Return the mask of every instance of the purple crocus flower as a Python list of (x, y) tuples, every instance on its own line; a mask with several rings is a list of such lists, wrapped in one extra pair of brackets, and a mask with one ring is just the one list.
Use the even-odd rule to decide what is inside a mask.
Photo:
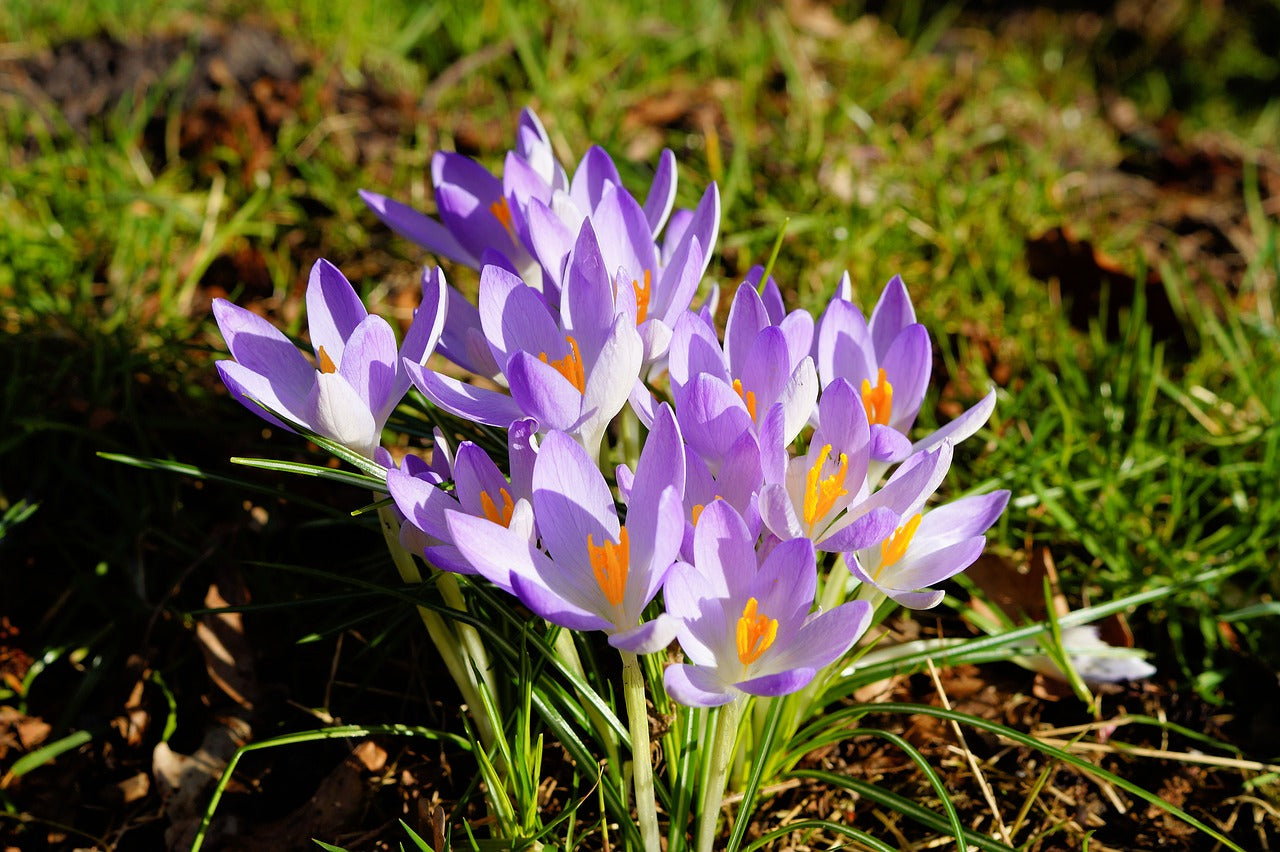
[[(527, 195), (514, 191), (510, 199), (503, 182), (469, 157), (451, 152), (438, 152), (432, 157), (431, 172), (440, 222), (385, 196), (361, 189), (360, 196), (382, 221), (401, 235), (440, 256), (469, 267), (479, 269), (486, 250), (500, 253), (511, 265), (540, 284), (537, 266), (521, 240), (515, 217)], [(563, 168), (555, 158), (549, 138), (538, 117), (527, 108), (520, 115), (515, 149), (507, 154), (506, 171), (520, 175), (512, 190), (539, 184), (546, 196), (569, 185)]]
[(663, 676), (668, 695), (684, 705), (706, 707), (727, 704), (741, 693), (773, 697), (794, 692), (806, 686), (820, 669), (834, 662), (854, 644), (870, 624), (871, 606), (865, 601), (847, 602), (825, 613), (812, 613), (817, 580), (815, 554), (812, 542), (801, 537), (777, 544), (758, 567), (754, 539), (740, 515), (721, 499), (704, 508), (695, 531), (693, 563), (676, 563), (663, 589), (668, 613), (678, 621), (677, 636), (688, 662), (669, 666)]
[(677, 555), (684, 529), (680, 494), (683, 484), (683, 465), (679, 463), (681, 439), (674, 415), (663, 405), (642, 452), (630, 490), (630, 501), (625, 524), (617, 516), (613, 497), (596, 464), (568, 434), (553, 431), (542, 441), (533, 473), (533, 506), (545, 553), (514, 532), (461, 512), (446, 513), (454, 543), (478, 572), (500, 584), (505, 578), (521, 601), (542, 618), (572, 630), (605, 630), (613, 647), (634, 653), (649, 653), (664, 647), (674, 636), (675, 624), (665, 615), (641, 624), (642, 612), (657, 593)]
[(947, 440), (937, 448), (916, 453), (900, 465), (891, 478), (858, 508), (892, 511), (898, 518), (896, 529), (875, 546), (863, 547), (844, 556), (846, 565), (856, 579), (871, 586), (904, 607), (926, 610), (942, 602), (944, 591), (928, 588), (966, 569), (977, 559), (985, 545), (985, 533), (1005, 509), (1011, 493), (1005, 490), (961, 498), (925, 512), (924, 505), (945, 476), (952, 458), (951, 443)]
[[(744, 431), (750, 431), (765, 443), (763, 436), (769, 427), (780, 429), (780, 446), (789, 445), (810, 418), (818, 395), (817, 375), (809, 352), (813, 321), (804, 322), (802, 311), (791, 314), (777, 324), (773, 323), (760, 296), (749, 282), (741, 284), (731, 305), (723, 350), (713, 329), (700, 315), (687, 311), (676, 324), (668, 357), (672, 393), (686, 438), (715, 474), (724, 462), (724, 453)], [(770, 415), (780, 418), (776, 424), (770, 424)]]
[[(788, 460), (784, 480), (769, 482), (760, 493), (760, 510), (765, 524), (779, 539), (808, 538), (823, 551), (846, 551), (866, 547), (881, 540), (892, 531), (898, 515), (890, 509), (865, 502), (869, 489), (867, 474), (873, 440), (864, 411), (851, 384), (839, 378), (825, 389), (818, 403), (818, 425), (809, 442), (806, 454)], [(779, 445), (766, 450), (766, 455), (772, 457), (783, 451)]]
[(562, 309), (558, 314), (550, 310), (542, 294), (502, 267), (489, 265), (481, 273), (479, 318), (492, 357), (500, 366), (511, 394), (472, 386), (416, 365), (406, 365), (412, 382), (435, 404), (463, 418), (503, 427), (526, 415), (537, 420), (542, 431), (556, 430), (570, 433), (595, 457), (609, 422), (625, 404), (641, 370), (642, 345), (633, 321), (615, 311), (612, 285), (605, 272), (591, 223), (585, 221), (570, 262)]
[(314, 365), (278, 330), (262, 318), (223, 299), (214, 299), (213, 312), (234, 360), (217, 361), (218, 372), (234, 397), (265, 420), (292, 431), (295, 425), (335, 441), (367, 457), (374, 458), (386, 420), (407, 391), (410, 381), (403, 362), (421, 363), (431, 354), (443, 328), (446, 304), (442, 293), (427, 301), (415, 315), (402, 346), (397, 350), (394, 331), (382, 317), (369, 314), (347, 279), (327, 260), (318, 260), (312, 269), (306, 295), (309, 331), (316, 358)]
[(818, 324), (813, 352), (823, 388), (843, 377), (858, 390), (873, 436), (872, 457), (876, 470), (883, 471), (885, 464), (900, 461), (912, 453), (939, 445), (944, 439), (957, 443), (972, 434), (989, 418), (995, 402), (994, 391), (955, 420), (913, 445), (896, 437), (910, 434), (928, 386), (932, 364), (931, 344), (927, 330), (917, 320), (906, 287), (899, 276), (894, 276), (885, 287), (868, 321), (851, 301), (851, 284), (847, 272)]
[[(409, 549), (424, 556), (435, 567), (457, 573), (472, 574), (477, 572), (454, 544), (446, 517), (448, 512), (463, 512), (485, 522), (511, 531), (531, 544), (537, 540), (531, 503), (532, 489), (532, 472), (536, 451), (532, 439), (537, 427), (533, 420), (521, 419), (512, 424), (508, 431), (510, 481), (482, 448), (469, 441), (462, 442), (452, 456), (449, 468), (443, 475), (415, 456), (406, 456), (400, 467), (387, 470), (387, 487), (399, 511), (403, 513), (411, 529), (402, 531), (402, 541), (412, 545)], [(493, 581), (510, 593), (511, 587), (507, 578), (498, 576)], [(443, 487), (446, 481), (453, 481), (452, 491)]]

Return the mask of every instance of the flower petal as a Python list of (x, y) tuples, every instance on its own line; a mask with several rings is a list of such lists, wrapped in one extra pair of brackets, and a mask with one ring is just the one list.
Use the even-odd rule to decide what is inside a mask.
[(307, 319), (311, 341), (317, 353), (322, 345), (332, 362), (340, 365), (346, 342), (359, 324), (368, 316), (368, 312), (346, 277), (329, 261), (320, 258), (312, 267), (306, 293)]
[(382, 195), (361, 189), (357, 191), (365, 203), (384, 224), (403, 237), (435, 254), (465, 266), (476, 267), (476, 258), (464, 248), (442, 224), (413, 208)]

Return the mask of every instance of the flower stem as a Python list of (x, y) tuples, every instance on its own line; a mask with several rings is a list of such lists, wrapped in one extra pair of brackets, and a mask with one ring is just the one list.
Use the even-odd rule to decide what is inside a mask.
[(720, 709), (715, 731), (710, 770), (702, 795), (697, 840), (697, 852), (711, 852), (714, 846), (718, 818), (722, 807), (728, 771), (732, 758), (740, 720), (747, 697), (742, 695)]
[[(491, 750), (494, 743), (494, 729), (484, 709), (468, 654), (447, 622), (437, 613), (419, 605), (418, 612), (429, 636), (462, 694), (463, 699), (471, 709), (478, 735), (485, 750)], [(403, 582), (413, 584), (422, 583), (422, 576), (412, 556), (399, 543), (399, 522), (390, 506), (381, 506), (378, 511), (381, 528), (390, 554)]]
[(649, 725), (644, 678), (637, 656), (633, 653), (621, 652), (623, 664), (623, 686), (632, 746), (632, 758), (637, 811), (640, 830), (646, 852), (660, 852), (659, 833), (650, 746)]

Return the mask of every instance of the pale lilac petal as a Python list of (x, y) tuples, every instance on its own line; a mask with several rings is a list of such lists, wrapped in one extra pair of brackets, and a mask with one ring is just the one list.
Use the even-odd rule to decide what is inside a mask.
[(693, 220), (693, 211), (688, 209), (678, 209), (670, 217), (667, 223), (661, 244), (660, 259), (664, 267), (670, 263), (688, 231), (689, 227)]
[(387, 471), (387, 488), (397, 507), (409, 521), (429, 536), (437, 540), (448, 541), (450, 536), (445, 512), (459, 509), (458, 501), (449, 494), (431, 483), (400, 470), (392, 469)]
[(315, 383), (303, 406), (307, 417), (303, 422), (316, 432), (361, 454), (371, 458), (380, 441), (381, 424), (376, 421), (366, 402), (346, 378), (337, 373), (317, 373)]
[(869, 457), (877, 462), (896, 463), (905, 459), (912, 453), (912, 446), (909, 439), (901, 432), (894, 428), (877, 424), (870, 427), (870, 440)]
[(758, 504), (762, 520), (767, 528), (775, 535), (784, 540), (802, 538), (805, 534), (792, 501), (784, 486), (778, 483), (772, 483), (764, 487), (759, 496)]
[(538, 421), (531, 418), (522, 418), (511, 423), (508, 432), (508, 449), (511, 490), (512, 496), (516, 498), (531, 498), (533, 474), (537, 456), (536, 435), (540, 429)]
[(839, 378), (845, 378), (856, 386), (864, 379), (874, 379), (876, 362), (868, 328), (862, 314), (850, 302), (834, 298), (829, 304), (817, 328), (816, 353), (817, 368), (824, 386)]
[(707, 256), (700, 241), (695, 237), (681, 245), (670, 264), (665, 267), (649, 307), (649, 316), (659, 316), (667, 326), (673, 326), (690, 307), (707, 262)]
[(794, 623), (797, 627), (814, 606), (817, 577), (814, 544), (806, 538), (794, 538), (782, 542), (770, 551), (758, 570), (745, 586), (746, 595), (757, 600), (760, 612), (779, 621), (779, 634), (776, 641), (779, 646), (786, 644), (788, 626)]
[(310, 389), (315, 368), (289, 339), (267, 320), (226, 300), (218, 298), (213, 301), (213, 312), (221, 333), (233, 358), (247, 371), (268, 378), (277, 391), (287, 398), (301, 398)]
[(657, 414), (646, 440), (637, 464), (635, 479), (629, 503), (649, 513), (657, 507), (659, 498), (668, 487), (673, 487), (681, 497), (685, 489), (684, 445), (676, 419), (670, 406), (664, 402), (657, 410)]
[(434, 404), (459, 417), (494, 426), (505, 428), (525, 415), (518, 404), (510, 395), (473, 386), (432, 371), (412, 362), (403, 362), (413, 384)]
[(413, 208), (382, 195), (361, 189), (359, 193), (360, 197), (382, 222), (403, 237), (435, 254), (466, 266), (473, 267), (477, 266), (477, 258), (464, 248), (449, 231), (440, 223)]
[(815, 326), (812, 316), (807, 311), (797, 310), (784, 317), (776, 326), (782, 330), (787, 343), (788, 357), (788, 364), (796, 364), (804, 357), (811, 354), (813, 343)]
[(543, 537), (543, 543), (557, 563), (577, 572), (580, 576), (593, 577), (586, 549), (589, 537), (598, 547), (607, 541), (618, 542), (619, 527), (612, 496), (600, 472), (586, 452), (569, 436), (561, 432), (550, 432), (542, 442), (534, 472), (533, 506)]
[(295, 428), (263, 409), (263, 405), (306, 427), (306, 401), (316, 374), (313, 368), (308, 375), (308, 384), (304, 387), (285, 385), (251, 370), (235, 361), (222, 360), (215, 363), (220, 377), (234, 398), (250, 411), (271, 423), (292, 432)]
[(883, 506), (901, 516), (910, 516), (921, 510), (926, 500), (938, 487), (949, 469), (953, 454), (952, 445), (948, 442), (930, 451), (916, 453), (899, 467), (883, 486), (855, 507), (856, 511), (863, 512)]
[(845, 552), (864, 549), (880, 543), (893, 533), (901, 521), (900, 517), (889, 509), (882, 507), (872, 509), (848, 523), (837, 522), (833, 531), (821, 538), (818, 548), (826, 552)]
[(916, 534), (918, 538), (943, 543), (952, 542), (965, 538), (984, 535), (1005, 510), (1011, 493), (1006, 490), (999, 490), (988, 494), (965, 497), (942, 505), (924, 514)]
[(723, 348), (731, 375), (739, 378), (743, 374), (747, 357), (757, 337), (762, 330), (771, 324), (765, 307), (755, 289), (749, 284), (744, 282), (739, 287), (732, 302), (726, 323)]
[(677, 411), (685, 439), (717, 471), (725, 449), (733, 444), (743, 432), (751, 428), (752, 422), (745, 405), (731, 387), (708, 374), (696, 375), (686, 386), (677, 401)]
[(609, 187), (623, 185), (612, 158), (599, 146), (592, 146), (582, 158), (573, 176), (570, 184), (569, 195), (580, 209), (590, 214), (594, 214), (595, 209)]
[[(421, 554), (430, 565), (440, 570), (463, 575), (479, 575), (478, 571), (456, 546), (449, 544), (445, 545), (426, 545), (421, 548)], [(503, 590), (509, 592), (509, 588)]]
[(875, 351), (879, 360), (883, 362), (893, 342), (901, 331), (916, 321), (914, 310), (905, 286), (900, 276), (895, 275), (886, 285), (871, 315), (868, 323)]
[(626, 606), (641, 611), (656, 596), (672, 566), (676, 562), (683, 539), (684, 527), (684, 512), (680, 493), (673, 487), (668, 487), (660, 497), (655, 511), (647, 510), (628, 515), (628, 529), (632, 531), (632, 570), (628, 577)]
[(768, 326), (759, 333), (747, 353), (740, 372), (734, 375), (741, 379), (743, 390), (753, 392), (760, 405), (770, 405), (781, 398), (784, 390), (792, 375), (792, 363), (788, 359), (788, 351), (786, 338), (782, 330), (776, 326)]
[(625, 316), (620, 315), (615, 318), (597, 358), (594, 363), (586, 365), (586, 382), (581, 402), (583, 421), (580, 429), (582, 444), (594, 455), (598, 454), (598, 449), (608, 425), (627, 402), (643, 365), (642, 341), (634, 326)]
[(902, 330), (879, 363), (893, 389), (893, 398), (890, 425), (902, 433), (909, 431), (918, 413), (928, 385), (932, 364), (932, 354), (929, 336), (923, 325), (913, 324)]
[(790, 444), (809, 421), (817, 403), (819, 387), (816, 370), (811, 357), (806, 356), (800, 363), (784, 388), (779, 400), (782, 404), (784, 416), (784, 443)]
[(668, 368), (673, 391), (678, 391), (697, 375), (711, 374), (726, 384), (732, 383), (715, 330), (697, 314), (686, 311), (679, 318), (673, 327), (672, 340), (668, 352)]
[(310, 339), (317, 353), (322, 345), (335, 364), (341, 363), (345, 343), (357, 326), (369, 314), (345, 276), (329, 261), (320, 258), (312, 267), (306, 294), (307, 316)]
[(610, 645), (621, 650), (636, 654), (648, 654), (663, 650), (675, 639), (677, 627), (677, 622), (665, 612), (655, 618), (636, 627), (611, 634), (608, 640)]
[(730, 703), (736, 696), (733, 688), (721, 683), (712, 671), (700, 667), (683, 664), (674, 664), (666, 668), (663, 675), (665, 691), (675, 701), (685, 706), (702, 707), (713, 707)]
[(611, 621), (589, 609), (571, 602), (546, 586), (525, 575), (512, 573), (513, 592), (530, 610), (547, 621), (568, 629), (582, 631), (609, 630), (615, 626)]
[[(704, 192), (692, 214), (680, 234), (680, 243), (692, 242), (695, 238), (702, 250), (703, 261), (697, 277), (700, 279), (705, 272), (716, 245), (721, 215), (720, 197), (716, 183), (712, 182)], [(675, 248), (670, 255), (671, 259), (679, 256), (681, 245), (677, 243)], [(667, 240), (672, 237), (672, 228), (668, 227)]]
[(637, 378), (628, 397), (628, 403), (635, 414), (645, 428), (650, 428), (656, 416), (656, 406), (658, 401), (643, 380)]
[(801, 667), (738, 682), (733, 686), (745, 693), (763, 697), (779, 696), (794, 693), (809, 684), (816, 674), (817, 669), (809, 667)]
[(593, 363), (598, 357), (615, 318), (614, 298), (611, 285), (613, 268), (606, 266), (592, 221), (588, 220), (583, 223), (570, 258), (562, 294), (562, 319), (565, 331), (573, 335), (578, 342), (584, 363)]
[(535, 198), (529, 204), (526, 211), (528, 234), (528, 243), (534, 256), (542, 267), (545, 273), (554, 283), (557, 291), (562, 289), (567, 261), (574, 244), (576, 231), (549, 207)]
[(383, 421), (400, 399), (392, 398), (399, 358), (394, 333), (389, 324), (380, 316), (368, 315), (350, 334), (337, 371), (356, 392), (376, 420)]
[(677, 164), (675, 156), (669, 149), (663, 149), (643, 208), (646, 220), (649, 226), (651, 238), (650, 243), (660, 233), (667, 220), (675, 201), (677, 178)]
[(582, 395), (566, 377), (553, 367), (525, 351), (518, 351), (513, 354), (504, 371), (509, 381), (512, 397), (518, 405), (521, 414), (536, 419), (542, 428), (571, 431), (579, 427), (583, 418)]
[(890, 566), (882, 574), (881, 583), (904, 591), (928, 588), (965, 570), (981, 555), (986, 543), (985, 536), (975, 536), (918, 556), (912, 554), (910, 548), (901, 563)]
[(945, 442), (958, 443), (976, 433), (988, 420), (994, 410), (996, 399), (996, 392), (993, 388), (982, 400), (959, 416), (932, 433), (918, 441), (912, 447), (912, 453), (933, 448)]
[(741, 517), (726, 501), (716, 500), (705, 507), (695, 528), (694, 551), (694, 563), (702, 573), (724, 576), (729, 596), (734, 596), (734, 589), (744, 588), (757, 573), (757, 565), (753, 539)]
[(524, 351), (537, 355), (544, 352), (557, 352), (566, 345), (558, 325), (551, 316), (542, 295), (517, 276), (498, 266), (490, 265), (482, 269), (479, 293), (479, 312), (483, 331), (499, 364), (505, 363), (516, 352)]
[(519, 534), (499, 524), (459, 511), (450, 511), (445, 514), (449, 538), (476, 571), (504, 590), (513, 592), (515, 575), (536, 577), (549, 568), (551, 561)]
[(759, 293), (770, 323), (776, 325), (782, 322), (786, 314), (785, 307), (779, 286), (772, 275), (761, 285), (764, 269), (760, 264), (751, 268), (745, 277), (744, 282), (750, 285)]
[(463, 510), (478, 516), (484, 516), (481, 494), (487, 494), (497, 509), (502, 506), (501, 491), (505, 489), (510, 494), (507, 479), (484, 450), (467, 440), (459, 446), (454, 465), (455, 495)]
[(802, 666), (810, 666), (819, 669), (833, 662), (846, 652), (862, 635), (871, 623), (872, 607), (868, 601), (852, 601), (811, 617), (785, 647), (777, 647), (777, 653), (768, 656), (768, 667), (788, 668)]
[[(659, 268), (651, 231), (642, 208), (632, 195), (619, 186), (605, 193), (591, 218), (610, 279), (621, 269), (629, 280), (642, 282), (645, 272), (649, 272), (651, 289), (659, 284)], [(620, 292), (619, 299), (625, 298)]]
[(402, 366), (401, 358), (424, 365), (434, 350), (443, 333), (449, 310), (449, 290), (442, 272), (437, 268), (424, 269), (422, 280), (423, 301), (415, 313), (399, 352), (400, 357), (395, 359), (395, 384), (390, 395), (397, 399), (403, 398), (411, 383), (407, 373)]

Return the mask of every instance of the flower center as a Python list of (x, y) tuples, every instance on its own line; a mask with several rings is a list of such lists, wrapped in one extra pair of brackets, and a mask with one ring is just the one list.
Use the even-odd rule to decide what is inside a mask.
[(643, 275), (643, 284), (638, 280), (633, 280), (633, 289), (635, 297), (637, 311), (636, 318), (637, 326), (646, 320), (651, 296), (651, 270), (645, 269)]
[(733, 388), (737, 394), (743, 401), (753, 422), (756, 422), (756, 415), (757, 407), (756, 396), (753, 391), (745, 390), (740, 379), (733, 379)]
[(758, 601), (753, 597), (747, 603), (743, 610), (742, 616), (738, 619), (736, 631), (736, 642), (738, 657), (745, 666), (754, 663), (773, 643), (776, 638), (778, 627), (777, 620), (757, 613)]
[(320, 372), (326, 374), (331, 374), (337, 372), (337, 367), (321, 345), (318, 349), (318, 359)]
[(621, 603), (624, 597), (629, 568), (629, 540), (626, 526), (621, 526), (619, 535), (620, 541), (616, 544), (606, 539), (599, 547), (594, 543), (592, 534), (588, 535), (587, 544), (588, 554), (595, 578), (610, 605), (617, 607)]
[(818, 457), (807, 474), (803, 509), (804, 519), (811, 532), (815, 524), (829, 513), (837, 500), (849, 492), (843, 487), (848, 469), (848, 456), (842, 452), (839, 457), (839, 467), (836, 472), (824, 478), (822, 473), (832, 449), (831, 444), (825, 444), (821, 450)]
[(881, 367), (878, 371), (877, 384), (873, 387), (868, 379), (862, 380), (861, 396), (868, 423), (872, 425), (888, 425), (892, 411), (893, 389), (891, 383), (887, 380), (885, 370)]
[(492, 215), (496, 218), (506, 231), (514, 243), (518, 243), (517, 235), (514, 230), (511, 211), (506, 198), (502, 197), (490, 204), (489, 209)]
[(922, 515), (918, 513), (910, 518), (906, 523), (896, 529), (881, 545), (881, 563), (874, 576), (878, 580), (881, 572), (886, 568), (900, 561), (905, 554), (920, 524)]
[(542, 351), (538, 356), (541, 361), (550, 365), (569, 381), (582, 394), (585, 390), (585, 376), (579, 347), (572, 335), (565, 337), (571, 349), (570, 354), (561, 359), (549, 360), (547, 353)]
[(499, 510), (494, 500), (487, 491), (482, 491), (480, 495), (480, 503), (485, 517), (493, 523), (509, 527), (513, 513), (514, 502), (507, 488), (500, 488), (499, 492), (502, 502), (502, 506)]

